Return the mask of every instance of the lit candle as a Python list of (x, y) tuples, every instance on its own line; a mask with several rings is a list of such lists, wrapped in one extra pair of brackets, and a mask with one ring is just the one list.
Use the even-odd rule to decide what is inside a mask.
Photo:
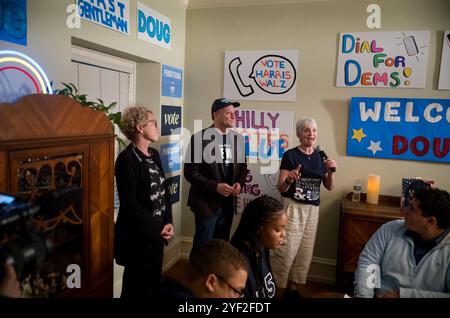
[(380, 176), (378, 175), (369, 175), (368, 177), (367, 190), (367, 203), (374, 204), (378, 204), (379, 197), (380, 183)]

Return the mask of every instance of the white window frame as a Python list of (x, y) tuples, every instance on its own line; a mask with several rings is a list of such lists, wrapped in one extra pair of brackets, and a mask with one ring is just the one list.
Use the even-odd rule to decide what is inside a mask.
[(128, 106), (134, 105), (136, 98), (136, 70), (137, 66), (136, 62), (131, 61), (104, 53), (72, 45), (71, 50), (71, 62), (75, 62), (87, 64), (107, 69), (128, 73), (130, 74), (130, 81)]

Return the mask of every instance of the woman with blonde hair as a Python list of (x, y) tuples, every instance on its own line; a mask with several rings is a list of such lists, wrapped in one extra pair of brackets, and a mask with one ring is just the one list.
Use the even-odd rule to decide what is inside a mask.
[(122, 298), (150, 297), (160, 286), (164, 245), (173, 235), (173, 231), (170, 194), (167, 188), (159, 154), (150, 144), (159, 140), (160, 133), (157, 123), (152, 112), (143, 107), (132, 107), (124, 110), (122, 132), (130, 141), (128, 147), (120, 153), (116, 161), (115, 173), (120, 204), (119, 212), (115, 228), (114, 247), (114, 254), (117, 264), (125, 266), (122, 285)]

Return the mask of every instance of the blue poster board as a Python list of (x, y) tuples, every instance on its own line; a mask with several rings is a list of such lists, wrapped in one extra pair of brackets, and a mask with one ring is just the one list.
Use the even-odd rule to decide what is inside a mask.
[(178, 175), (170, 178), (168, 178), (166, 180), (166, 185), (170, 192), (170, 198), (172, 205), (180, 200), (180, 175)]
[[(182, 111), (181, 106), (175, 106), (161, 105), (161, 136), (176, 135), (180, 135), (181, 131)], [(177, 131), (175, 130), (180, 129)]]
[(0, 40), (14, 43), (19, 44), (25, 46), (27, 45), (27, 5), (26, 0), (0, 0)]
[(162, 96), (173, 97), (178, 98), (182, 98), (182, 79), (183, 73), (182, 69), (177, 68), (162, 64)]
[(383, 158), (450, 163), (450, 99), (417, 99), (395, 98), (375, 98), (353, 97), (350, 104), (349, 123), (347, 141), (347, 155), (352, 156), (360, 156), (374, 158)]
[(162, 164), (164, 173), (172, 173), (180, 170), (181, 164), (181, 149), (180, 145), (175, 143), (170, 143), (172, 144), (165, 144), (161, 145), (160, 150)]

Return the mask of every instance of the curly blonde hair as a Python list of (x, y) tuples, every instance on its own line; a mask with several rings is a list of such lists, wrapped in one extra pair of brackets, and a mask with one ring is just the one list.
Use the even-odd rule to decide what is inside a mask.
[(153, 112), (146, 108), (142, 106), (136, 106), (134, 107), (130, 107), (125, 110), (122, 115), (122, 120), (123, 126), (121, 130), (124, 135), (131, 141), (134, 137), (137, 131), (136, 127), (145, 124), (148, 119), (148, 113), (154, 114)]

